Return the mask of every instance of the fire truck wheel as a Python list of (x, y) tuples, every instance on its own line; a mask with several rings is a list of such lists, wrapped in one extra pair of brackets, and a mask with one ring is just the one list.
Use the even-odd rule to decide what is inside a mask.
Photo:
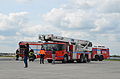
[(100, 55), (99, 60), (100, 61), (102, 61), (104, 59), (102, 55)]
[(83, 63), (84, 62), (84, 58), (82, 54), (80, 57), (80, 63)]
[(68, 57), (69, 56), (65, 55), (63, 60), (62, 63), (67, 63), (68, 61)]
[(74, 63), (74, 60), (70, 60), (67, 62), (71, 63)]
[(88, 60), (87, 56), (85, 56), (83, 62), (83, 63), (87, 63), (87, 59)]
[(48, 60), (50, 59), (46, 60), (49, 62), (47, 63), (52, 63), (52, 60)]
[(80, 64), (80, 60), (76, 60), (78, 64), (79, 62)]
[(88, 64), (91, 60), (89, 59), (87, 60)]
[(99, 56), (97, 55), (95, 55), (95, 61), (98, 61), (99, 60)]
[(89, 55), (85, 55), (85, 60), (86, 58), (85, 63), (89, 63), (91, 61), (88, 56)]

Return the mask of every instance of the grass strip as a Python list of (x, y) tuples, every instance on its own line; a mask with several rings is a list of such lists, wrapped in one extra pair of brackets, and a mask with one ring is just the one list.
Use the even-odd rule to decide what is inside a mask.
[(0, 56), (1, 57), (16, 57), (14, 56)]
[(105, 61), (120, 61), (120, 59), (105, 59)]

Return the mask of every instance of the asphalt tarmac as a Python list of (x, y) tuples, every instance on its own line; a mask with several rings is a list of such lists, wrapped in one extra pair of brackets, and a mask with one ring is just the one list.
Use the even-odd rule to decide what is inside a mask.
[(56, 64), (52, 65), (54, 64), (47, 63), (47, 61), (46, 60), (45, 64), (39, 64), (39, 59), (38, 59), (33, 62), (29, 62), (29, 66), (28, 68), (24, 68), (24, 64), (23, 61), (19, 60), (21, 61), (15, 61), (15, 59), (14, 58), (10, 58), (0, 57), (0, 79), (120, 79), (120, 62), (118, 61), (93, 61), (89, 63), (68, 63), (64, 64), (60, 62), (56, 62)]

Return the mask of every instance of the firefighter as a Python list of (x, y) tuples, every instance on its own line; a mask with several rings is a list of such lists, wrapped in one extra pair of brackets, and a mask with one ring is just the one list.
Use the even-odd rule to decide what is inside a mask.
[(16, 52), (16, 60), (19, 60), (19, 49), (17, 49)]
[(31, 49), (29, 53), (29, 61), (33, 61), (37, 58), (36, 57), (34, 53), (33, 49)]
[(27, 44), (25, 45), (24, 54), (24, 61), (25, 67), (23, 68), (27, 68), (28, 66), (28, 62), (27, 62), (29, 55), (29, 44)]
[(43, 63), (44, 65), (44, 62), (45, 50), (42, 46), (41, 48), (40, 53), (40, 64)]
[(53, 59), (52, 64), (55, 64), (55, 56), (56, 50), (54, 46), (52, 49), (52, 61)]

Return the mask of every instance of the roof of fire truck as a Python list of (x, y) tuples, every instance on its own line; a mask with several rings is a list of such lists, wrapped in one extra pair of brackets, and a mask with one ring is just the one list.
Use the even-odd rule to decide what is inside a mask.
[(56, 36), (52, 34), (47, 34), (49, 35), (39, 35), (39, 39), (42, 41), (50, 42), (48, 41), (55, 43), (55, 42), (60, 43), (66, 43), (72, 45), (76, 45), (83, 49), (84, 50), (91, 50), (92, 44), (92, 42), (85, 40), (81, 40), (69, 38), (66, 37)]
[(56, 36), (52, 34), (48, 34), (46, 35), (39, 35), (39, 39), (42, 41), (48, 41), (59, 42), (63, 42), (67, 43), (65, 42), (70, 43), (83, 44), (92, 43), (89, 41), (85, 40), (81, 40), (70, 38), (58, 36)]
[(99, 46), (95, 46), (92, 48), (101, 49), (110, 49), (106, 47), (101, 45), (97, 45)]
[(26, 41), (21, 41), (20, 40), (19, 45), (27, 45), (25, 44), (33, 45), (37, 45), (50, 44), (65, 44), (67, 43), (62, 43), (58, 42), (60, 43), (54, 42), (39, 42), (41, 41), (36, 42)]

